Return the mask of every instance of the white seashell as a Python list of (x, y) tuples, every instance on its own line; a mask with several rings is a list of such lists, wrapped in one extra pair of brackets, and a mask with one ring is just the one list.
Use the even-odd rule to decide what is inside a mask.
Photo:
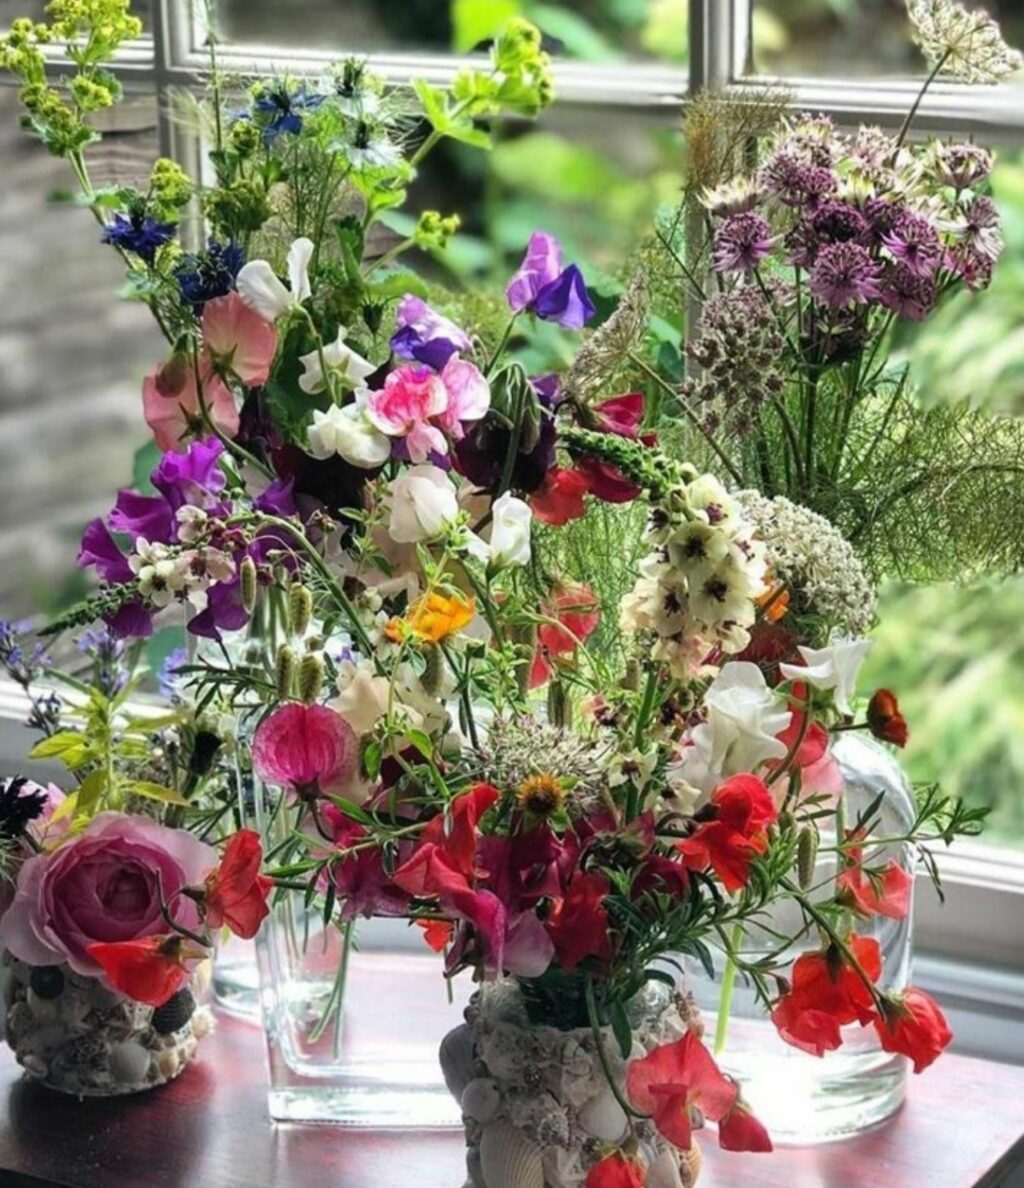
[(677, 1153), (668, 1149), (664, 1149), (648, 1169), (645, 1188), (683, 1188), (679, 1165), (679, 1157)]
[[(200, 1006), (194, 1013), (190, 1021), (192, 1035), (196, 1041), (203, 1039), (212, 1033), (216, 1026), (216, 1019), (208, 1006)], [(191, 1049), (194, 1050), (194, 1042)]]
[(144, 1082), (149, 1071), (150, 1053), (139, 1043), (129, 1040), (111, 1046), (109, 1060), (110, 1071), (114, 1079), (123, 1084), (137, 1085)]
[(501, 1091), (494, 1080), (487, 1078), (476, 1078), (467, 1085), (461, 1097), (461, 1105), (463, 1114), (484, 1125), (494, 1119), (501, 1107), (502, 1099)]
[(466, 1024), (461, 1024), (448, 1033), (441, 1042), (439, 1053), (439, 1060), (446, 1085), (456, 1101), (460, 1103), (463, 1092), (474, 1076), (475, 1052), (475, 1039), (471, 1028)]
[(593, 1098), (583, 1106), (578, 1115), (578, 1124), (588, 1134), (594, 1138), (607, 1142), (617, 1142), (624, 1137), (627, 1127), (627, 1119), (625, 1113), (611, 1091), (607, 1089)]
[(546, 1188), (541, 1150), (515, 1127), (505, 1121), (497, 1121), (486, 1127), (483, 1132), (480, 1145), (481, 1170), (486, 1188)]

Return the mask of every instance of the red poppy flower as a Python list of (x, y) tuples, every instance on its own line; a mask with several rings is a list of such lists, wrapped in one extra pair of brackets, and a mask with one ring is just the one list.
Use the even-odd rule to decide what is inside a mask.
[(530, 496), (529, 501), (532, 510), (537, 519), (552, 526), (561, 526), (584, 515), (585, 509), (584, 498), (589, 489), (587, 478), (574, 469), (552, 468), (547, 474), (541, 487)]
[(943, 1013), (935, 1001), (926, 992), (911, 986), (903, 994), (887, 998), (881, 1014), (874, 1023), (883, 1049), (888, 1052), (901, 1054), (911, 1059), (915, 1073), (920, 1073), (935, 1060), (952, 1040), (953, 1034)]
[(267, 898), (274, 885), (273, 880), (260, 872), (263, 856), (261, 841), (257, 833), (252, 830), (245, 829), (237, 832), (229, 839), (219, 866), (207, 877), (205, 885), (205, 921), (212, 930), (226, 925), (232, 933), (244, 939), (250, 939), (256, 935), (262, 921), (269, 913)]
[(718, 1129), (719, 1144), (722, 1149), (735, 1152), (750, 1152), (767, 1153), (773, 1151), (773, 1145), (766, 1129), (742, 1101), (738, 1101), (720, 1122)]
[(546, 928), (554, 946), (559, 963), (564, 970), (572, 972), (586, 957), (593, 957), (603, 964), (611, 960), (614, 952), (604, 900), (610, 890), (610, 884), (604, 875), (595, 872), (576, 875), (570, 883), (564, 898), (555, 902), (546, 921)]
[(88, 953), (103, 969), (106, 979), (112, 987), (132, 999), (156, 1007), (161, 1006), (186, 983), (189, 973), (184, 963), (186, 955), (182, 938), (173, 934), (142, 937), (135, 940), (116, 942), (97, 942), (88, 946)]
[(906, 746), (909, 736), (909, 729), (906, 721), (900, 712), (897, 697), (887, 689), (881, 689), (874, 694), (868, 706), (867, 719), (871, 732), (875, 737), (901, 748)]
[(584, 1188), (644, 1188), (645, 1181), (643, 1168), (634, 1160), (617, 1151), (591, 1168), (584, 1183)]
[(698, 1109), (703, 1116), (719, 1122), (733, 1109), (738, 1097), (737, 1085), (723, 1075), (708, 1050), (693, 1032), (688, 1032), (681, 1040), (657, 1048), (641, 1059), (630, 1062), (627, 1071), (627, 1093), (634, 1106), (649, 1114), (661, 1135), (681, 1150), (689, 1150), (692, 1142), (691, 1110)]
[(762, 780), (755, 776), (743, 774), (731, 777), (720, 785), (712, 795), (710, 809), (714, 816), (699, 825), (696, 831), (679, 845), (686, 867), (696, 870), (703, 870), (710, 866), (728, 891), (737, 891), (746, 884), (753, 858), (767, 848), (766, 828), (777, 819), (778, 812), (769, 790)]
[(573, 584), (557, 587), (550, 601), (542, 605), (541, 612), (553, 622), (542, 623), (538, 629), (537, 645), (529, 676), (529, 686), (534, 688), (544, 683), (551, 676), (551, 659), (570, 655), (595, 631), (600, 619), (600, 607), (598, 599), (587, 584)]
[[(895, 919), (905, 918), (909, 912), (913, 883), (913, 876), (895, 860), (890, 860), (879, 875), (868, 875), (863, 866), (863, 848), (858, 846), (847, 850), (846, 855), (847, 867), (839, 875), (837, 883), (845, 901), (863, 916), (879, 915)], [(855, 831), (847, 831), (847, 838), (857, 837)]]
[[(862, 977), (845, 959), (836, 947), (802, 954), (792, 968), (790, 990), (780, 998), (770, 1015), (783, 1040), (818, 1057), (842, 1044), (841, 1027), (854, 1022), (866, 1025), (875, 1019), (875, 998)], [(873, 984), (881, 974), (882, 962), (878, 940), (851, 934), (848, 945), (861, 970)]]

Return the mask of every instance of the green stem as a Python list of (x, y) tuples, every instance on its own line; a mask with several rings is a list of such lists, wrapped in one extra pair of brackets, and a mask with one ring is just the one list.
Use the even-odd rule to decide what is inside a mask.
[(625, 1114), (631, 1135), (635, 1137), (634, 1119), (648, 1116), (635, 1110), (625, 1097), (613, 1073), (605, 1046), (598, 1014), (593, 979), (587, 974), (584, 985), (584, 992), (588, 1018), (599, 1061), (609, 1087), (615, 1099)]
[(489, 376), (507, 346), (520, 311), (517, 311), (512, 315), (505, 328), (502, 336), (495, 350), (491, 356), (484, 369), (484, 375)]
[(741, 945), (743, 937), (743, 924), (736, 921), (731, 931), (719, 1001), (713, 1050), (716, 1057), (725, 1049), (732, 1000), (738, 966), (735, 954)]
[(894, 154), (894, 158), (903, 144), (907, 136), (926, 93), (952, 54), (952, 48), (947, 48), (925, 81), (904, 121), (897, 138)]

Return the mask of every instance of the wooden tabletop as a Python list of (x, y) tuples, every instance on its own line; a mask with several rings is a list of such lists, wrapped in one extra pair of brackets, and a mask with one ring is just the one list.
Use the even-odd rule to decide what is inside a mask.
[[(330, 1127), (272, 1126), (266, 1114), (262, 1034), (255, 1026), (222, 1016), (215, 1035), (203, 1043), (199, 1060), (174, 1084), (129, 1099), (75, 1101), (23, 1080), (7, 1048), (0, 1057), (0, 1094), (7, 1104), (0, 1127), (0, 1187), (5, 1188), (463, 1188), (462, 1138), (458, 1133), (415, 1134), (373, 1133)], [(890, 1123), (854, 1140), (808, 1149), (781, 1149), (771, 1156), (735, 1156), (719, 1152), (708, 1139), (701, 1188), (1010, 1188), (1024, 1184), (1024, 1069), (948, 1055), (924, 1075), (913, 1079), (908, 1103)]]

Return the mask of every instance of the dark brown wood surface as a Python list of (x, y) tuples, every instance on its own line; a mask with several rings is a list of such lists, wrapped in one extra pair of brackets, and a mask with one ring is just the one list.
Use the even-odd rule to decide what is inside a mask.
[[(462, 1148), (459, 1134), (376, 1134), (331, 1127), (271, 1126), (266, 1114), (262, 1035), (253, 1025), (222, 1017), (215, 1035), (203, 1043), (201, 1058), (174, 1084), (134, 1098), (77, 1102), (23, 1080), (7, 1049), (0, 1058), (0, 1098), (5, 1104), (0, 1129), (0, 1188), (462, 1188)], [(1024, 1070), (949, 1055), (921, 1077), (914, 1078), (908, 1103), (891, 1123), (854, 1140), (812, 1149), (783, 1149), (770, 1156), (731, 1156), (717, 1151), (708, 1139), (701, 1188), (1008, 1188), (1024, 1185)]]

